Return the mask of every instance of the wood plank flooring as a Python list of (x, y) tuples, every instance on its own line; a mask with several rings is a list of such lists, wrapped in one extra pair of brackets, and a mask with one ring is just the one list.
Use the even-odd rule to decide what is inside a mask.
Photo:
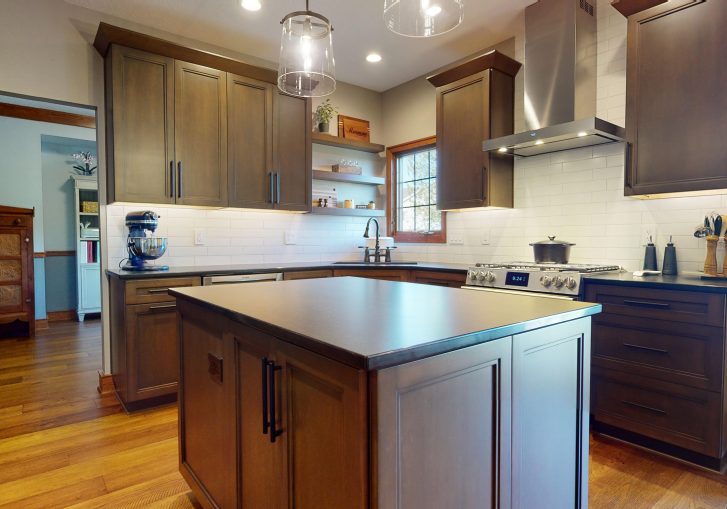
[[(101, 364), (101, 332), (98, 320), (84, 323), (53, 323), (34, 340), (0, 340), (0, 508), (46, 509), (63, 508), (200, 508), (177, 468), (177, 410), (175, 404), (126, 416), (113, 396), (101, 397), (96, 390), (98, 369)], [(727, 477), (707, 472), (606, 438), (596, 437), (591, 440), (590, 509), (727, 509)]]

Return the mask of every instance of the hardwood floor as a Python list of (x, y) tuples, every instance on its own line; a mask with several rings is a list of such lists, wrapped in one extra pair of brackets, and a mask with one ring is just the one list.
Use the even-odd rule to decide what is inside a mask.
[[(96, 390), (98, 369), (101, 364), (101, 342), (99, 321), (81, 323), (52, 323), (50, 329), (40, 332), (35, 340), (0, 340), (0, 508), (170, 508), (195, 508), (199, 506), (177, 470), (177, 410), (175, 405), (129, 415), (124, 414), (113, 396), (100, 396)], [(725, 509), (727, 505), (727, 477), (698, 469), (606, 438), (595, 437), (591, 440), (590, 509)]]
[(178, 470), (177, 460), (177, 408), (173, 405), (129, 416), (124, 413), (113, 395), (101, 396), (96, 390), (98, 379), (97, 371), (101, 365), (101, 329), (98, 320), (82, 323), (52, 323), (50, 329), (38, 333), (36, 339), (0, 339), (0, 508), (61, 508), (138, 507), (199, 508)]

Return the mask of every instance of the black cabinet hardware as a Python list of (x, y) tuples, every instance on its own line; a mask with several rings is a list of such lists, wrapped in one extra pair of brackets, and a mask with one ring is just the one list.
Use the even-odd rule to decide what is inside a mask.
[(665, 415), (668, 413), (660, 409), (633, 402), (626, 400), (622, 400), (622, 403), (626, 405), (645, 410), (661, 415)]
[(669, 351), (667, 350), (644, 346), (628, 343), (622, 343), (624, 347), (656, 353), (667, 355), (669, 354)]
[(263, 434), (267, 434), (269, 429), (270, 423), (268, 417), (269, 408), (268, 401), (268, 358), (261, 358), (262, 390), (262, 422)]
[(670, 309), (671, 305), (666, 303), (661, 303), (645, 301), (629, 300), (624, 300), (623, 303), (628, 306), (637, 307), (649, 308), (660, 309)]
[(269, 379), (269, 392), (270, 420), (269, 427), (270, 425), (270, 442), (275, 443), (277, 437), (281, 435), (283, 431), (275, 428), (277, 427), (276, 418), (276, 395), (275, 372), (282, 370), (282, 366), (277, 366), (274, 361), (268, 361)]

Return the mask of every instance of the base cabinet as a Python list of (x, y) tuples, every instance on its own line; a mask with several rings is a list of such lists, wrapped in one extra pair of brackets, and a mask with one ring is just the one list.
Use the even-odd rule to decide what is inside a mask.
[(587, 507), (587, 476), (588, 392), (589, 318), (568, 322), (385, 369), (366, 372), (299, 347), (186, 300), (178, 301), (180, 324), (180, 469), (202, 506), (210, 508), (299, 509), (467, 509), (533, 507), (558, 509)]

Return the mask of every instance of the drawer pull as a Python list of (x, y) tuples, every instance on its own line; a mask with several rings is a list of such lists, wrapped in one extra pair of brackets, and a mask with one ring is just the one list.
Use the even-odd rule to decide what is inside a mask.
[(669, 355), (669, 351), (667, 350), (649, 347), (634, 344), (626, 343), (622, 343), (624, 347), (656, 353), (667, 355)]
[(628, 300), (624, 300), (623, 303), (628, 306), (648, 308), (663, 309), (670, 309), (671, 305), (670, 304), (644, 301)]
[(176, 308), (176, 304), (169, 304), (167, 305), (158, 305), (150, 306), (149, 309), (151, 311), (155, 311), (166, 310)]
[(621, 402), (626, 405), (634, 407), (652, 412), (661, 415), (667, 415), (667, 412), (656, 408), (644, 405), (626, 400), (622, 400)]
[(169, 288), (162, 288), (158, 289), (149, 289), (148, 288), (147, 293), (152, 294), (159, 294), (168, 293)]

